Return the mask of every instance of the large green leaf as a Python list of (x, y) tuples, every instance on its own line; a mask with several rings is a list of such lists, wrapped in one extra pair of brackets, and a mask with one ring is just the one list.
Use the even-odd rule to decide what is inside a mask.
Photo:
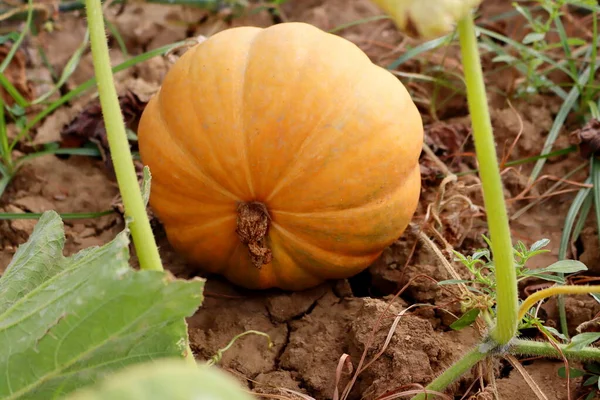
[(184, 318), (193, 314), (202, 301), (203, 280), (184, 281), (172, 279), (167, 273), (156, 271), (135, 271), (129, 266), (128, 231), (122, 232), (111, 242), (101, 247), (89, 248), (69, 258), (63, 256), (64, 235), (62, 221), (54, 211), (43, 213), (28, 242), (20, 247), (0, 281), (0, 392), (0, 399), (53, 399), (93, 382), (126, 365), (164, 357), (182, 357), (187, 345), (187, 328)]
[(235, 379), (215, 367), (200, 364), (197, 368), (192, 367), (184, 361), (168, 359), (129, 367), (117, 373), (94, 386), (74, 393), (66, 398), (66, 400), (189, 400), (201, 399), (222, 400), (249, 400), (253, 399), (241, 386)]

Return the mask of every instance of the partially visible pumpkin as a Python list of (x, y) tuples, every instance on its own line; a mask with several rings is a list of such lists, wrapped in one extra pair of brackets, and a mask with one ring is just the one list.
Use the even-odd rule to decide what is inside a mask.
[(421, 116), (402, 83), (389, 72), (373, 64), (361, 50), (349, 41), (304, 23), (281, 23), (268, 28), (242, 27), (222, 31), (187, 51), (173, 66), (164, 79), (161, 89), (149, 102), (143, 114), (138, 132), (141, 157), (152, 173), (151, 205), (163, 223), (172, 246), (205, 271), (221, 274), (234, 283), (247, 288), (257, 289), (275, 287), (290, 290), (309, 288), (329, 279), (347, 278), (367, 268), (406, 228), (416, 209), (420, 192), (420, 175), (418, 161), (423, 139)]

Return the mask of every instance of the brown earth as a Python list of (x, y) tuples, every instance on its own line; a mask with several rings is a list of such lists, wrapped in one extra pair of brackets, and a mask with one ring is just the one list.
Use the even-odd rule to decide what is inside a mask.
[[(241, 338), (223, 356), (220, 365), (258, 394), (275, 394), (302, 399), (289, 390), (319, 399), (333, 399), (335, 389), (350, 388), (348, 399), (377, 399), (385, 393), (413, 389), (415, 384), (425, 385), (479, 340), (480, 334), (474, 327), (455, 332), (448, 327), (461, 312), (454, 293), (442, 290), (423, 275), (438, 280), (451, 278), (436, 254), (419, 239), (421, 232), (432, 238), (435, 228), (446, 243), (437, 240), (435, 245), (443, 249), (446, 244), (468, 255), (485, 244), (480, 237), (486, 232), (480, 183), (474, 175), (466, 175), (446, 184), (443, 199), (460, 199), (440, 205), (440, 168), (428, 156), (422, 156), (423, 192), (413, 226), (366, 271), (347, 281), (330, 282), (305, 292), (289, 293), (278, 291), (251, 292), (237, 288), (217, 277), (208, 277), (205, 303), (188, 322), (192, 347), (199, 359), (208, 359), (233, 338), (249, 329), (267, 333), (274, 344), (270, 349), (264, 336), (251, 335)], [(111, 209), (118, 201), (118, 188), (110, 171), (102, 160), (86, 157), (63, 157), (47, 156), (34, 159), (21, 170), (0, 201), (1, 212), (41, 212), (52, 209), (62, 212), (91, 212)], [(583, 162), (575, 153), (548, 161), (544, 173), (548, 178), (526, 192), (531, 163), (503, 170), (513, 236), (528, 245), (542, 238), (551, 239), (551, 252), (533, 259), (530, 267), (540, 267), (556, 261), (565, 216), (574, 192), (539, 198), (552, 183)], [(132, 55), (190, 37), (207, 36), (232, 26), (248, 25), (269, 26), (275, 19), (266, 11), (227, 22), (204, 11), (172, 6), (131, 3), (118, 15), (113, 7), (107, 13)], [(519, 139), (510, 155), (510, 160), (538, 155), (561, 102), (550, 96), (535, 96), (527, 101), (511, 100), (499, 93), (514, 86), (514, 74), (500, 73), (489, 79), (491, 113), (501, 158), (520, 133)], [(475, 168), (465, 98), (440, 91), (435, 96), (431, 85), (413, 81), (406, 84), (421, 109), (426, 127), (426, 142), (451, 171), (458, 172)], [(61, 15), (53, 33), (43, 33), (26, 46), (28, 80), (38, 82), (36, 88), (40, 93), (46, 90), (49, 76), (33, 45), (40, 45), (46, 50), (51, 66), (60, 71), (83, 39), (85, 23), (81, 15)], [(451, 388), (458, 398), (492, 399), (494, 383), (502, 400), (535, 398), (521, 375), (506, 362), (498, 360), (493, 364), (474, 369)], [(381, 14), (368, 0), (291, 0), (282, 7), (284, 21), (305, 21), (323, 29), (332, 29), (349, 22)], [(378, 64), (386, 66), (418, 42), (400, 35), (391, 22), (379, 20), (344, 29), (337, 33), (358, 45)], [(109, 241), (124, 225), (119, 213), (98, 218), (66, 221), (67, 254)], [(131, 91), (144, 101), (157, 89), (172, 60), (158, 57), (115, 75), (119, 92)], [(32, 143), (36, 145), (61, 140), (61, 131), (94, 100), (89, 94), (57, 110), (38, 126)], [(568, 388), (555, 372), (562, 364), (556, 361), (529, 360), (524, 367), (550, 399), (566, 399)], [(7, 266), (17, 246), (27, 240), (36, 222), (29, 220), (0, 221), (0, 272)], [(402, 66), (401, 71), (427, 74), (442, 65), (446, 71), (461, 72), (457, 48), (432, 52)], [(600, 312), (600, 305), (585, 295), (567, 299), (571, 331)], [(159, 222), (154, 221), (164, 264), (178, 276), (188, 277), (194, 274), (168, 244)], [(591, 215), (580, 243), (580, 258), (592, 267), (599, 258), (597, 233)], [(67, 85), (71, 89), (93, 75), (91, 54), (87, 52)], [(509, 2), (485, 1), (482, 8), (484, 17), (511, 8)], [(556, 326), (556, 304), (550, 300), (541, 310), (549, 325)], [(114, 65), (126, 59), (113, 38), (110, 49)], [(519, 21), (495, 27), (518, 37)], [(400, 319), (386, 348), (382, 347), (397, 315)], [(568, 147), (567, 128), (554, 148)], [(370, 366), (355, 376), (362, 356), (365, 364), (376, 357)], [(585, 170), (569, 178), (580, 183), (586, 175)], [(574, 394), (580, 381), (572, 380), (570, 391)], [(466, 277), (465, 269), (454, 263), (454, 268)], [(19, 151), (29, 151), (31, 144), (23, 144)], [(432, 213), (440, 218), (441, 226), (431, 219)], [(577, 129), (577, 122), (570, 122), (569, 129)], [(449, 98), (441, 108), (436, 102)], [(392, 296), (407, 286), (397, 299)], [(520, 289), (538, 282), (525, 282)], [(493, 67), (484, 58), (485, 67)]]

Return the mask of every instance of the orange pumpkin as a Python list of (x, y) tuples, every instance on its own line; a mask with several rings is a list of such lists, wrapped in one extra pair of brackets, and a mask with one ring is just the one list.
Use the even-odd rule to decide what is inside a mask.
[(420, 115), (403, 84), (388, 71), (372, 63), (360, 49), (349, 41), (304, 23), (283, 23), (266, 28), (240, 27), (222, 31), (190, 49), (174, 64), (166, 76), (159, 91), (148, 103), (139, 126), (139, 145), (142, 161), (151, 168), (152, 178), (150, 204), (164, 225), (171, 245), (204, 271), (221, 274), (234, 283), (247, 288), (259, 289), (274, 287), (290, 290), (306, 289), (329, 279), (347, 278), (368, 267), (406, 228), (416, 209), (420, 192), (420, 175), (418, 161), (423, 139), (423, 127)]

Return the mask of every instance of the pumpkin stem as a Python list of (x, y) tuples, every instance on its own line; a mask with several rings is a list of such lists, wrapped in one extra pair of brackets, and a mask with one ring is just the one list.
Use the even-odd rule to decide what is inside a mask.
[(238, 214), (236, 232), (241, 242), (247, 246), (252, 262), (255, 267), (260, 269), (265, 264), (269, 264), (272, 259), (272, 253), (264, 241), (267, 234), (269, 226), (269, 217), (268, 212), (264, 204), (257, 202), (239, 203), (237, 210)]

